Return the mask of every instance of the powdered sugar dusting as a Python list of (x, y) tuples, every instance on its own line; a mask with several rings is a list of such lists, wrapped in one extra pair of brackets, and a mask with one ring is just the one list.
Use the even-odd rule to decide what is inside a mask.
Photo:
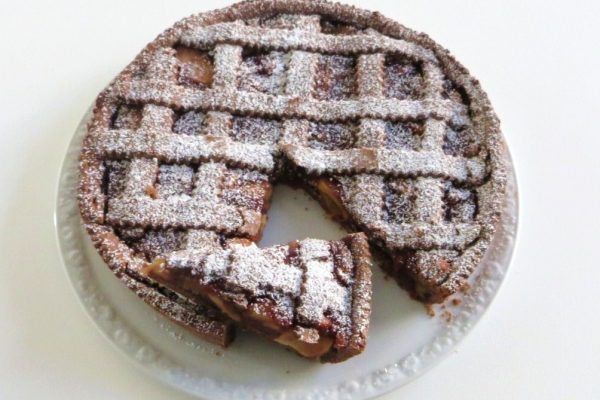
[[(244, 209), (241, 204), (231, 205), (222, 200), (222, 183), (226, 174), (234, 174), (238, 180), (249, 180), (254, 181), (267, 178), (255, 172), (242, 173), (230, 172), (223, 164), (213, 163), (203, 164), (198, 170), (191, 195), (185, 192), (179, 192), (175, 195), (158, 198), (161, 192), (159, 183), (159, 189), (154, 188), (158, 172), (158, 161), (154, 159), (134, 159), (129, 166), (124, 192), (119, 196), (109, 199), (107, 219), (110, 223), (122, 226), (139, 226), (161, 228), (167, 227), (200, 228), (209, 227), (219, 231), (256, 235), (257, 223), (261, 217), (260, 212), (255, 210), (256, 206), (252, 204), (250, 209)], [(170, 167), (171, 175), (179, 172), (179, 178), (170, 177), (170, 179), (186, 180), (191, 172), (188, 168), (175, 168)]]
[(376, 221), (381, 221), (383, 218), (383, 210), (381, 205), (384, 195), (384, 178), (376, 175), (365, 175), (367, 174), (354, 177), (341, 177), (340, 180), (343, 190), (343, 201), (347, 204), (348, 210), (356, 221), (363, 223), (368, 226)]
[(282, 94), (285, 87), (285, 71), (288, 57), (285, 53), (275, 51), (271, 52), (250, 52), (247, 54), (243, 54), (243, 58), (238, 79), (239, 79), (239, 89), (246, 91), (255, 91), (275, 95)]
[[(266, 298), (270, 299), (271, 312), (281, 316), (292, 315), (297, 324), (307, 327), (313, 327), (338, 334), (348, 336), (353, 332), (352, 303), (354, 296), (354, 283), (355, 269), (364, 268), (362, 261), (367, 254), (357, 255), (357, 251), (368, 252), (364, 238), (351, 237), (349, 246), (343, 242), (331, 242), (314, 239), (307, 239), (289, 245), (260, 249), (253, 243), (239, 243), (234, 240), (223, 247), (216, 246), (214, 238), (205, 234), (200, 238), (205, 242), (199, 246), (169, 253), (166, 258), (166, 268), (186, 269), (189, 275), (204, 285), (210, 285), (224, 299), (235, 297), (236, 306), (250, 307), (257, 299)], [(362, 315), (360, 320), (353, 320), (357, 323), (364, 324), (368, 319), (368, 315)], [(346, 277), (340, 281), (338, 269), (345, 270)], [(359, 278), (360, 284), (370, 286)], [(297, 248), (297, 257), (291, 255), (296, 253)]]
[(360, 173), (370, 173), (379, 175), (402, 176), (423, 176), (444, 177), (460, 182), (481, 183), (484, 177), (485, 168), (480, 160), (462, 160), (455, 157), (450, 157), (438, 152), (415, 152), (402, 149), (386, 149), (358, 148), (343, 150), (322, 150), (291, 145), (284, 148), (284, 152), (294, 164), (306, 170), (310, 174), (322, 175), (333, 174), (340, 175)]
[(299, 294), (302, 272), (298, 267), (285, 264), (285, 255), (280, 252), (273, 251), (265, 252), (254, 245), (245, 246), (241, 245), (232, 245), (230, 258), (231, 266), (229, 272), (229, 281), (227, 282), (259, 296), (273, 292), (295, 297)]
[(299, 254), (304, 272), (304, 279), (302, 287), (302, 292), (299, 299), (298, 316), (300, 321), (313, 325), (321, 323), (325, 315), (334, 315), (341, 326), (346, 327), (350, 326), (350, 313), (352, 294), (335, 279), (334, 265), (329, 242), (315, 239), (308, 239), (300, 242)]
[[(365, 229), (390, 255), (407, 260), (404, 268), (420, 283), (430, 288), (443, 286), (446, 294), (457, 290), (476, 265), (490, 238), (504, 186), (497, 121), (478, 85), (454, 60), (425, 37), (415, 35), (377, 15), (323, 2), (266, 2), (256, 9), (244, 2), (228, 11), (188, 19), (153, 42), (100, 97), (82, 155), (81, 201), (83, 217), (138, 242), (149, 228), (159, 244), (176, 230), (181, 233), (181, 248), (171, 254), (189, 266), (213, 256), (211, 274), (221, 274), (230, 263), (217, 237), (206, 238), (205, 230), (257, 239), (270, 192), (270, 181), (279, 179), (281, 171), (332, 179), (340, 183), (340, 198), (355, 225)], [(385, 220), (385, 198), (411, 203), (402, 222)], [(341, 127), (334, 135), (313, 135), (310, 131), (315, 123)], [(331, 267), (326, 260), (308, 261), (315, 280)], [(395, 181), (407, 181), (414, 189), (407, 201), (400, 192), (390, 191)], [(334, 310), (347, 307), (336, 299), (319, 299), (312, 309), (330, 302)], [(125, 257), (110, 256), (109, 263), (120, 263)], [(123, 262), (126, 270), (138, 262)], [(420, 127), (407, 130), (404, 123)], [(330, 18), (340, 13), (340, 21)]]
[(290, 31), (283, 29), (268, 29), (233, 23), (223, 23), (200, 28), (184, 33), (181, 38), (181, 42), (191, 47), (209, 47), (221, 42), (233, 42), (252, 47), (275, 48), (283, 50), (303, 50), (321, 53), (353, 54), (360, 53), (397, 53), (409, 55), (413, 58), (425, 60), (433, 60), (434, 56), (431, 52), (410, 42), (391, 38), (386, 36), (370, 35), (332, 35), (312, 32), (307, 30), (296, 30)]

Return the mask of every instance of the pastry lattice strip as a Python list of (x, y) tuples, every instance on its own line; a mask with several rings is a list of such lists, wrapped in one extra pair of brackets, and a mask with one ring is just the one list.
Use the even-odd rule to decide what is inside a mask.
[(305, 170), (311, 175), (349, 175), (359, 173), (366, 173), (390, 176), (400, 176), (404, 177), (419, 176), (444, 177), (460, 182), (479, 183), (483, 180), (485, 172), (483, 163), (478, 160), (469, 160), (446, 155), (437, 151), (414, 151), (399, 149), (371, 148), (358, 148), (343, 150), (325, 150), (309, 148), (295, 145), (284, 146), (284, 151), (294, 165)]
[(212, 89), (202, 90), (181, 85), (168, 81), (147, 80), (136, 78), (128, 82), (117, 82), (114, 87), (114, 94), (126, 101), (134, 103), (153, 103), (188, 110), (200, 109), (207, 110), (234, 110), (238, 113), (263, 116), (273, 118), (303, 118), (318, 121), (343, 121), (367, 118), (394, 120), (437, 118), (451, 118), (457, 111), (465, 108), (446, 100), (434, 103), (424, 100), (377, 99), (325, 101), (309, 99), (299, 101), (297, 96), (282, 95), (278, 96), (261, 93), (241, 91), (225, 91)]
[(143, 115), (140, 128), (136, 130), (103, 128), (94, 132), (96, 151), (105, 156), (117, 158), (146, 157), (154, 157), (168, 163), (194, 163), (210, 160), (220, 160), (233, 165), (265, 171), (273, 170), (274, 161), (270, 146), (236, 142), (225, 136), (228, 130), (219, 124), (221, 118), (218, 113), (214, 113), (209, 117), (208, 134), (200, 136), (177, 134), (172, 132), (174, 113), (172, 109), (151, 104), (145, 104), (143, 111)]
[[(181, 43), (187, 46), (201, 48), (212, 47), (221, 43), (233, 43), (247, 47), (288, 51), (301, 50), (323, 54), (354, 54), (377, 53), (397, 53), (406, 55), (418, 61), (436, 61), (435, 57), (431, 51), (410, 42), (385, 36), (353, 35), (344, 35), (336, 36), (308, 30), (303, 30), (301, 35), (295, 34), (285, 29), (276, 29), (248, 26), (237, 22), (216, 24), (204, 27), (200, 27), (184, 34), (180, 39)], [(302, 29), (302, 25), (296, 27)]]

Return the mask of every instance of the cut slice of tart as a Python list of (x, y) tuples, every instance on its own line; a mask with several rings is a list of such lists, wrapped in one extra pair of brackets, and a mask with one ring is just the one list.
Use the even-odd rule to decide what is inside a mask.
[(366, 344), (370, 312), (371, 288), (371, 258), (365, 234), (351, 234), (337, 241), (306, 239), (263, 249), (247, 239), (229, 239), (222, 246), (213, 232), (205, 232), (206, 246), (174, 252), (147, 265), (142, 272), (150, 278), (185, 296), (210, 302), (239, 324), (295, 351), (302, 356), (328, 362), (339, 362), (362, 352)]

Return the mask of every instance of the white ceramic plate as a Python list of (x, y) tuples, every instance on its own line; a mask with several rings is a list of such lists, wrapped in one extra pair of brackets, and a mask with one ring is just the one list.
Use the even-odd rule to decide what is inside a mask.
[[(58, 239), (65, 267), (77, 294), (88, 314), (108, 339), (148, 373), (171, 385), (196, 396), (213, 399), (366, 399), (382, 394), (406, 383), (439, 362), (463, 339), (489, 306), (506, 274), (512, 253), (516, 233), (518, 209), (516, 183), (512, 172), (506, 212), (498, 233), (467, 293), (459, 306), (446, 305), (445, 309), (437, 308), (435, 317), (428, 316), (423, 305), (414, 301), (390, 279), (386, 279), (378, 268), (374, 268), (373, 307), (369, 343), (364, 353), (341, 364), (329, 365), (307, 361), (280, 347), (247, 333), (240, 333), (232, 346), (223, 349), (204, 342), (147, 306), (115, 278), (99, 257), (82, 229), (76, 200), (77, 160), (89, 112), (76, 131), (66, 154), (59, 183), (55, 218)], [(326, 219), (318, 204), (300, 191), (281, 186), (276, 188), (262, 245), (269, 245), (309, 237), (332, 239), (341, 237), (344, 233), (336, 224)]]

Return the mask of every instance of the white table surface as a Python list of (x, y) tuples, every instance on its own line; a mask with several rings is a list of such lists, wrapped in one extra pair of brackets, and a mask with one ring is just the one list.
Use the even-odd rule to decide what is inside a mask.
[[(489, 312), (454, 354), (418, 380), (382, 398), (387, 399), (596, 399), (600, 398), (600, 264), (599, 259), (600, 137), (600, 6), (595, 1), (405, 1), (359, 0), (350, 3), (377, 10), (413, 28), (426, 32), (449, 49), (481, 80), (502, 120), (503, 128), (515, 159), (521, 194), (521, 220), (518, 244), (510, 274)], [(176, 20), (191, 13), (227, 5), (227, 1), (96, 1), (10, 2), (0, 1), (0, 149), (3, 153), (0, 171), (0, 318), (0, 399), (72, 399), (190, 399), (140, 373), (101, 336), (79, 305), (59, 261), (52, 218), (58, 169), (68, 142), (80, 118), (98, 92), (147, 42)]]

